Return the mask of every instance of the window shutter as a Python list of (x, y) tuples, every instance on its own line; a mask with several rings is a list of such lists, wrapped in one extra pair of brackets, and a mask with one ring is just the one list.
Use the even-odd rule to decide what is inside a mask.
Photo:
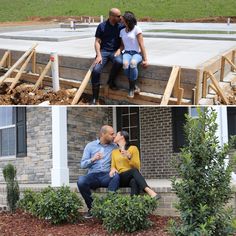
[(186, 107), (172, 107), (172, 115), (173, 133), (173, 151), (176, 152), (180, 152), (180, 148), (182, 148), (186, 143), (186, 141), (184, 133), (184, 126), (186, 122), (185, 114), (188, 113), (188, 108)]
[(17, 106), (15, 115), (16, 123), (16, 156), (18, 157), (22, 157), (27, 155), (27, 145), (26, 128), (26, 108), (24, 107), (18, 107)]

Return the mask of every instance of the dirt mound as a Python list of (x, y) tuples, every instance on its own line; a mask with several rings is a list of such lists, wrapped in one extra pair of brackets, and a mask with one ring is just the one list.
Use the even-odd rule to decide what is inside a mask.
[[(62, 89), (57, 92), (53, 92), (51, 87), (46, 87), (33, 92), (33, 85), (22, 83), (14, 89), (12, 90), (10, 94), (7, 94), (8, 88), (7, 84), (3, 84), (0, 88), (0, 105), (37, 105), (43, 103), (43, 105), (70, 105), (74, 97), (77, 90), (75, 89)], [(87, 95), (88, 94), (83, 94), (78, 104), (79, 105), (89, 105), (90, 101), (92, 100), (91, 96)], [(103, 104), (102, 100), (100, 103)]]

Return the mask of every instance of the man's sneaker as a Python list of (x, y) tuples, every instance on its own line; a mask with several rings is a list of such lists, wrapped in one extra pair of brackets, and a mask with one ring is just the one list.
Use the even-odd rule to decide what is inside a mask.
[(88, 211), (84, 216), (85, 219), (89, 219), (93, 217), (91, 211), (89, 209)]
[(135, 88), (134, 92), (135, 94), (139, 94), (140, 92), (140, 88), (136, 85), (135, 84)]
[(134, 90), (132, 88), (130, 91), (129, 89), (128, 96), (126, 97), (130, 98), (134, 98)]

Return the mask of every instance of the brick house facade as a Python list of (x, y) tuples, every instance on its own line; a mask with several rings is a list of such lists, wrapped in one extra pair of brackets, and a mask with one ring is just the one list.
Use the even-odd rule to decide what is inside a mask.
[[(109, 107), (66, 107), (67, 123), (67, 161), (69, 172), (69, 179), (70, 183), (75, 183), (79, 175), (82, 175), (86, 172), (80, 168), (80, 162), (85, 145), (97, 137), (100, 127), (104, 124), (108, 124), (113, 126), (116, 131), (121, 127), (129, 130), (134, 141), (140, 147), (141, 163), (141, 171), (146, 179), (168, 179), (172, 176), (177, 175), (172, 163), (173, 158), (177, 153), (174, 146), (176, 137), (176, 130), (174, 125), (178, 119), (174, 111), (181, 108), (161, 107), (125, 107), (121, 108)], [(51, 184), (51, 170), (53, 167), (53, 154), (52, 148), (53, 144), (52, 133), (52, 111), (53, 107), (25, 107), (26, 119), (26, 156), (20, 156), (15, 155), (7, 156), (0, 156), (0, 183), (4, 182), (2, 174), (2, 169), (9, 161), (17, 167), (17, 177), (20, 183), (29, 183), (36, 184), (40, 183)], [(228, 109), (227, 114), (231, 114), (231, 133), (236, 131), (235, 124), (236, 119), (235, 108)], [(183, 111), (188, 112), (191, 108), (182, 108)], [(122, 121), (124, 124), (128, 122), (128, 126), (122, 127)]]

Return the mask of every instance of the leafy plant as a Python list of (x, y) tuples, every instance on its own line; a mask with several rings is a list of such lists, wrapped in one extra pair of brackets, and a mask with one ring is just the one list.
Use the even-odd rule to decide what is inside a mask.
[(73, 223), (77, 221), (80, 217), (78, 210), (83, 206), (82, 202), (75, 192), (71, 192), (69, 187), (63, 187), (58, 188), (46, 187), (42, 192), (38, 193), (28, 190), (24, 192), (24, 196), (19, 202), (19, 207), (42, 219), (49, 220), (51, 223), (56, 224), (66, 223), (68, 222)]
[(105, 228), (110, 232), (122, 231), (127, 232), (133, 232), (139, 230), (148, 228), (151, 224), (151, 222), (148, 218), (148, 215), (156, 209), (157, 205), (156, 200), (148, 196), (135, 196), (131, 197), (127, 195), (116, 194), (112, 193), (108, 193), (107, 195), (101, 196), (94, 193), (93, 198), (92, 214), (99, 219), (101, 219)]
[(232, 191), (230, 186), (231, 174), (232, 169), (230, 165), (226, 166), (225, 160), (231, 146), (227, 144), (220, 146), (216, 132), (218, 127), (216, 122), (217, 114), (213, 109), (204, 108), (203, 112), (198, 108), (198, 120), (187, 115), (187, 122), (185, 126), (185, 132), (188, 142), (187, 146), (182, 149), (180, 155), (180, 161), (177, 169), (179, 174), (180, 180), (173, 178), (172, 183), (173, 189), (179, 198), (179, 202), (176, 206), (180, 213), (181, 223), (171, 222), (170, 232), (174, 235), (182, 236), (223, 235), (232, 235), (234, 229), (233, 224), (232, 209), (225, 206), (232, 196)]
[(19, 200), (19, 187), (18, 182), (16, 178), (17, 169), (11, 164), (7, 164), (4, 168), (3, 171), (3, 175), (7, 185), (7, 201), (11, 212), (14, 212), (16, 208), (17, 201)]

